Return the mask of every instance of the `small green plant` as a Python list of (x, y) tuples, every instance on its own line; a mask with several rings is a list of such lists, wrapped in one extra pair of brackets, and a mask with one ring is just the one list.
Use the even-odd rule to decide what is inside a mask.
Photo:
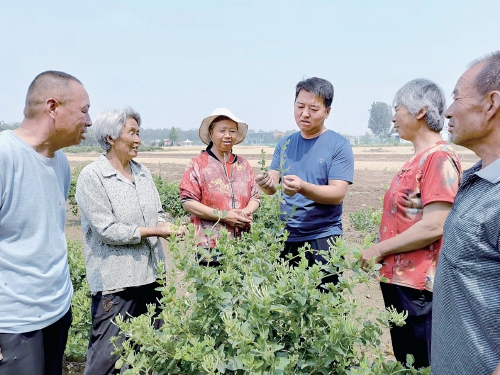
[(68, 194), (68, 199), (70, 207), (70, 209), (73, 215), (78, 216), (79, 212), (78, 206), (75, 195), (76, 193), (76, 186), (78, 178), (79, 175), (81, 171), (87, 164), (84, 164), (76, 166), (72, 172), (70, 186)]
[(92, 326), (91, 317), (91, 298), (90, 289), (86, 279), (86, 272), (85, 263), (82, 246), (79, 242), (70, 240), (68, 243), (68, 260), (71, 280), (73, 285), (74, 292), (72, 300), (72, 308), (73, 320), (69, 332), (65, 355), (68, 360), (81, 361), (85, 358)]
[(257, 163), (261, 165), (260, 169), (262, 172), (264, 177), (266, 177), (269, 169), (270, 168), (266, 166), (267, 161), (266, 160), (266, 154), (267, 154), (264, 149), (261, 149), (261, 153), (260, 154), (261, 158), (259, 162)]
[(358, 211), (352, 212), (349, 215), (351, 226), (356, 230), (365, 233), (376, 233), (379, 228), (382, 216), (382, 210), (378, 209), (370, 208), (364, 208)]

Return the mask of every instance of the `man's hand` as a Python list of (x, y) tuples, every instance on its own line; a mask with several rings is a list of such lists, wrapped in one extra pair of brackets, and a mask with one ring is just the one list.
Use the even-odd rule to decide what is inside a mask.
[(287, 175), (282, 178), (282, 183), (283, 191), (286, 195), (290, 196), (294, 196), (295, 194), (300, 193), (304, 183), (302, 179), (295, 175)]
[(275, 186), (275, 181), (274, 181), (271, 173), (267, 172), (264, 174), (265, 173), (260, 173), (255, 176), (255, 181), (259, 187), (264, 188), (262, 189), (267, 189), (272, 187)]
[(359, 260), (360, 264), (361, 267), (365, 269), (369, 269), (373, 263), (378, 263), (385, 257), (383, 256), (378, 248), (377, 244), (376, 244), (371, 247), (363, 251)]

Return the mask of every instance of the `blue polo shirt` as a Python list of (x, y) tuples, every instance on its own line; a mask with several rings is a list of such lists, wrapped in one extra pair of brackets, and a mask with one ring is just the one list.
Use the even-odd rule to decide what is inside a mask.
[[(270, 169), (280, 171), (280, 175), (295, 175), (303, 180), (316, 185), (328, 185), (328, 180), (341, 180), (352, 183), (354, 172), (354, 159), (352, 150), (348, 140), (331, 130), (327, 130), (318, 137), (311, 139), (304, 139), (299, 131), (282, 139), (276, 147)], [(295, 206), (295, 213), (287, 220), (286, 228), (289, 233), (288, 242), (300, 242), (329, 236), (342, 234), (342, 203), (338, 205), (317, 203), (298, 193), (291, 197), (284, 195), (285, 201), (281, 209), (289, 216)]]

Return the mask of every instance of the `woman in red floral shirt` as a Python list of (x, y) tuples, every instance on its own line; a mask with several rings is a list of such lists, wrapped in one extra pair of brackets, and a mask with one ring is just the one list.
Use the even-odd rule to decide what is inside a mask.
[(414, 355), (416, 368), (429, 366), (432, 317), (432, 296), (434, 277), (441, 247), (444, 222), (452, 206), (458, 187), (461, 175), (461, 167), (456, 152), (439, 136), (444, 124), (445, 97), (442, 89), (433, 82), (423, 79), (417, 79), (409, 82), (399, 89), (394, 100), (395, 114), (392, 120), (396, 131), (401, 138), (412, 142), (415, 152), (397, 173), (384, 197), (382, 220), (379, 231), (379, 242), (363, 252), (360, 265), (367, 267), (371, 261), (381, 262), (380, 275), (386, 279), (380, 284), (386, 307), (393, 306), (398, 312), (409, 311), (405, 326), (391, 328), (391, 337), (395, 356), (398, 361), (405, 363), (407, 354)]
[[(247, 134), (248, 126), (225, 108), (218, 108), (202, 121), (199, 131), (200, 138), (207, 146), (206, 150), (191, 160), (185, 171), (180, 184), (180, 196), (184, 209), (191, 214), (190, 221), (196, 225), (201, 246), (207, 248), (214, 248), (221, 227), (225, 227), (231, 235), (236, 237), (243, 231), (248, 231), (252, 221), (252, 214), (258, 209), (260, 202), (260, 197), (255, 183), (253, 170), (248, 161), (232, 153), (233, 146), (242, 142)], [(209, 238), (205, 233), (205, 229), (211, 229), (217, 233)]]

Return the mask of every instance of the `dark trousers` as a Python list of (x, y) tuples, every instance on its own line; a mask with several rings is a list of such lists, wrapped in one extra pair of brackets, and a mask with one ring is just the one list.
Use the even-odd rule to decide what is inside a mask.
[[(310, 240), (303, 242), (285, 242), (284, 250), (280, 254), (280, 258), (288, 261), (288, 255), (292, 255), (294, 257), (289, 260), (290, 264), (297, 267), (300, 261), (298, 256), (299, 252), (299, 248), (304, 247), (307, 242), (309, 244), (312, 251), (306, 252), (305, 256), (308, 261), (308, 265), (309, 267), (318, 262), (322, 264), (328, 263), (325, 258), (316, 251), (319, 250), (323, 250), (328, 251), (330, 246), (328, 242), (330, 241), (334, 243), (340, 235), (336, 235)], [(328, 275), (322, 279), (321, 283), (317, 288), (324, 293), (329, 291), (323, 287), (324, 284), (329, 283), (338, 284), (338, 275)]]
[(60, 319), (54, 323), (42, 329), (25, 333), (14, 334), (6, 333), (0, 333), (0, 347), (3, 358), (0, 362), (0, 375), (62, 375), (62, 362), (68, 336), (68, 331), (72, 321), (71, 307), (66, 314)]
[(431, 338), (432, 318), (432, 302), (433, 294), (425, 290), (419, 290), (407, 287), (385, 283), (380, 283), (384, 301), (386, 308), (392, 306), (399, 312), (408, 311), (408, 317), (405, 324), (401, 327), (393, 326), (390, 331), (394, 354), (396, 358), (399, 362), (406, 363), (406, 354), (412, 354), (415, 359), (414, 368), (426, 367), (430, 365)]
[[(137, 287), (130, 287), (121, 292), (104, 295), (100, 292), (92, 297), (91, 313), (92, 319), (92, 329), (84, 374), (89, 375), (119, 374), (120, 370), (115, 368), (115, 362), (120, 358), (116, 355), (111, 354), (114, 348), (110, 341), (111, 336), (119, 336), (117, 343), (118, 347), (123, 342), (124, 338), (120, 333), (119, 328), (111, 322), (119, 314), (123, 316), (126, 321), (130, 316), (136, 317), (147, 312), (147, 304), (155, 304), (157, 308), (156, 311), (156, 317), (160, 312), (159, 305), (159, 301), (162, 297), (161, 292), (154, 289), (160, 286), (157, 282)], [(161, 321), (155, 319), (155, 329), (161, 325)]]

